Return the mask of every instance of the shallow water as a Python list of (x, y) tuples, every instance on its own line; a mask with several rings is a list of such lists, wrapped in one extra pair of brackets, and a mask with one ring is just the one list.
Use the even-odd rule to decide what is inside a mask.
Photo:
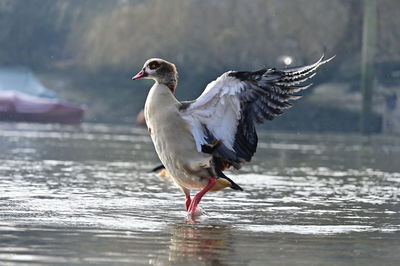
[(84, 124), (80, 127), (0, 123), (0, 265), (29, 264), (58, 264), (65, 265), (86, 264), (109, 265), (353, 265), (400, 265), (400, 138), (375, 136), (297, 134), (261, 132), (259, 148), (254, 161), (238, 172), (227, 174), (244, 188), (243, 192), (228, 190), (207, 194), (200, 204), (206, 213), (193, 221), (185, 220), (184, 197), (178, 189), (148, 172), (158, 161), (146, 131), (142, 128), (97, 124)]

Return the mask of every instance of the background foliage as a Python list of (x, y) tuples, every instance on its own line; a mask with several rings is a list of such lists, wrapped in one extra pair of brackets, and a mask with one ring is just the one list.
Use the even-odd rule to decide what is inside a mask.
[[(105, 121), (132, 121), (135, 113), (143, 104), (149, 83), (129, 82), (130, 76), (139, 70), (145, 60), (151, 57), (162, 57), (175, 63), (180, 73), (180, 87), (177, 95), (182, 99), (189, 99), (198, 95), (207, 83), (223, 72), (233, 69), (253, 70), (266, 66), (283, 66), (278, 57), (288, 54), (294, 58), (294, 65), (309, 63), (317, 59), (322, 54), (338, 56), (322, 70), (316, 83), (329, 82), (341, 83), (345, 88), (337, 102), (326, 100), (324, 105), (305, 101), (301, 103), (297, 112), (292, 111), (281, 123), (283, 128), (296, 128), (299, 124), (285, 125), (285, 119), (308, 117), (318, 120), (318, 113), (331, 112), (331, 106), (336, 112), (357, 118), (357, 114), (348, 112), (359, 110), (345, 100), (355, 96), (351, 93), (358, 92), (360, 61), (362, 18), (362, 0), (252, 0), (248, 1), (232, 0), (168, 0), (88, 0), (78, 1), (56, 0), (0, 0), (0, 65), (26, 65), (39, 73), (46, 84), (55, 89), (66, 98), (88, 106), (88, 120)], [(393, 68), (397, 69), (400, 59), (400, 44), (399, 17), (396, 13), (400, 6), (398, 0), (379, 0), (378, 19), (378, 52), (376, 57), (380, 83), (387, 81)], [(333, 122), (326, 130), (333, 130), (337, 125)], [(339, 124), (343, 117), (338, 115), (336, 120)]]

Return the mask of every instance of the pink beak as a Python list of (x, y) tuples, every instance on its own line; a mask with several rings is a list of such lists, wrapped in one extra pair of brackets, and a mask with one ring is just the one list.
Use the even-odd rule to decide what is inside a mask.
[(142, 70), (137, 74), (133, 77), (132, 76), (132, 80), (136, 80), (144, 77), (148, 74), (144, 71), (144, 69)]

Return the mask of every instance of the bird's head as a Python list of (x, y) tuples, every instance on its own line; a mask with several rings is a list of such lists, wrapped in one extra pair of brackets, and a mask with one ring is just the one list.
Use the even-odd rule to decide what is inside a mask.
[(175, 65), (165, 60), (157, 58), (151, 58), (145, 62), (143, 67), (141, 71), (132, 78), (134, 80), (145, 78), (146, 79), (152, 79), (161, 84), (168, 86), (173, 93), (175, 89), (177, 84), (178, 76)]

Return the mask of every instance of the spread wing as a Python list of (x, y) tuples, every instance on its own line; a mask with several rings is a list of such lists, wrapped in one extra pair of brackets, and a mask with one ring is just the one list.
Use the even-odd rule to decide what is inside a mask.
[(309, 87), (312, 84), (304, 84), (307, 80), (313, 77), (317, 68), (331, 60), (332, 58), (325, 60), (323, 56), (317, 62), (311, 65), (299, 67), (280, 69), (273, 68), (260, 70), (255, 72), (231, 71), (225, 73), (207, 85), (206, 89), (195, 101), (183, 103), (180, 111), (182, 116), (189, 124), (199, 152), (205, 152), (204, 147), (215, 147), (214, 157), (219, 158), (226, 164), (239, 168), (243, 162), (250, 161), (256, 150), (258, 140), (255, 125), (274, 118), (293, 105), (289, 101), (298, 99), (302, 96), (296, 93)]

